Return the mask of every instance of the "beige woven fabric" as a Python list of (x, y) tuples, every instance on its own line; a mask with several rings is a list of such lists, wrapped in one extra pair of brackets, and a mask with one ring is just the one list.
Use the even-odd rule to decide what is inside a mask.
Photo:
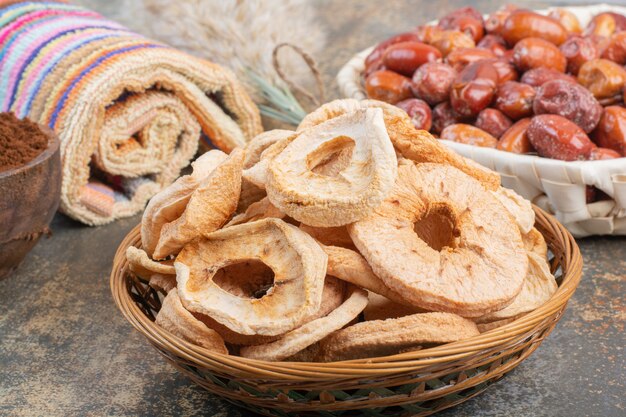
[[(472, 159), (486, 167), (500, 173), (503, 186), (513, 189), (518, 193), (553, 214), (577, 237), (593, 235), (626, 235), (626, 158), (598, 161), (584, 161), (568, 162), (528, 155), (520, 155), (489, 148), (484, 148), (447, 141), (443, 142), (462, 155)], [(355, 55), (338, 73), (337, 80), (341, 93), (344, 97), (360, 99), (366, 98), (361, 75), (364, 70), (364, 60), (374, 48), (371, 47)], [(614, 11), (626, 15), (626, 7), (603, 4), (589, 6), (565, 7), (578, 17), (582, 24), (586, 24), (594, 14), (609, 11)], [(612, 199), (586, 204), (585, 190), (587, 186), (596, 186)], [(537, 11), (546, 15), (551, 9)]]

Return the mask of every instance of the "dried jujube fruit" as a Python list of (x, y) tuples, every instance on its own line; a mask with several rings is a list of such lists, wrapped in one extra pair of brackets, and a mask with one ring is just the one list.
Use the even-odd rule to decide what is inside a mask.
[(529, 85), (513, 81), (509, 81), (499, 86), (497, 92), (495, 102), (495, 107), (513, 120), (517, 120), (521, 118), (530, 116), (532, 113), (534, 100), (536, 93), (535, 89)]
[(567, 31), (560, 22), (552, 18), (527, 10), (518, 10), (512, 12), (505, 21), (500, 33), (503, 37), (510, 45), (514, 45), (518, 42), (528, 37), (541, 38), (558, 46), (566, 40), (567, 36)]
[(449, 97), (453, 81), (458, 73), (448, 64), (436, 62), (431, 62), (423, 65), (414, 73), (412, 78), (413, 82), (412, 88), (415, 96), (433, 105), (446, 101)]
[(463, 124), (459, 123), (450, 125), (443, 129), (440, 136), (443, 139), (449, 140), (454, 142), (483, 147), (490, 147), (495, 148), (497, 144), (497, 139), (485, 131), (477, 127), (467, 124)]
[(396, 106), (406, 111), (416, 129), (430, 130), (432, 123), (432, 114), (430, 106), (424, 101), (416, 98), (412, 98), (396, 103)]
[(535, 68), (525, 72), (522, 76), (520, 80), (521, 83), (527, 84), (535, 88), (540, 86), (547, 82), (555, 79), (559, 79), (570, 82), (575, 83), (577, 82), (576, 78), (568, 74), (549, 68), (539, 67), (540, 68)]
[(445, 57), (454, 50), (460, 48), (471, 48), (475, 47), (475, 42), (471, 37), (461, 31), (453, 30), (444, 30), (433, 34), (430, 44), (438, 49), (441, 53), (443, 57)]
[(574, 13), (564, 8), (555, 8), (547, 15), (550, 17), (560, 22), (563, 27), (565, 28), (568, 33), (582, 33), (582, 28), (580, 22)]
[(614, 150), (622, 156), (626, 156), (626, 108), (619, 106), (609, 106), (604, 109), (604, 112), (596, 129), (593, 134), (594, 139), (597, 145), (604, 148), (608, 148)]
[(461, 122), (465, 119), (456, 113), (454, 111), (449, 101), (445, 101), (445, 102), (437, 104), (432, 111), (432, 126), (431, 131), (436, 134), (440, 134), (444, 128), (450, 125)]
[(574, 36), (565, 41), (559, 48), (567, 60), (567, 71), (574, 75), (577, 75), (582, 65), (591, 60), (599, 58), (599, 52), (595, 44), (591, 39), (578, 36)]
[(411, 84), (411, 80), (408, 78), (395, 72), (387, 70), (380, 70), (372, 73), (366, 78), (365, 86), (368, 97), (378, 100), (393, 104), (405, 99), (412, 97)]
[(488, 108), (483, 110), (479, 113), (475, 123), (476, 126), (496, 138), (501, 138), (499, 137), (513, 125), (512, 121), (498, 109)]
[(386, 49), (383, 55), (383, 63), (387, 69), (394, 71), (407, 76), (412, 76), (415, 71), (424, 64), (430, 62), (435, 62), (441, 58), (441, 53), (434, 47), (424, 43), (412, 41), (407, 41), (393, 44)]
[(574, 123), (561, 116), (555, 115), (540, 115), (532, 118), (527, 130), (529, 140), (540, 156), (567, 161), (582, 160), (586, 159), (592, 149), (596, 147), (583, 130)]
[(626, 83), (626, 69), (611, 61), (604, 59), (594, 59), (583, 64), (578, 73), (578, 82), (587, 89), (598, 99), (602, 99), (614, 97), (620, 95)]
[(578, 84), (568, 82), (561, 80), (553, 80), (542, 85), (537, 91), (533, 105), (533, 110), (536, 115), (543, 114), (556, 114), (562, 116), (578, 125), (587, 133), (591, 132), (597, 125), (603, 112), (603, 108), (590, 92), (585, 88)]
[(496, 147), (497, 149), (520, 154), (527, 154), (535, 151), (528, 138), (527, 133), (528, 126), (529, 126), (532, 118), (524, 118), (519, 120), (506, 131), (501, 136)]
[(602, 55), (602, 58), (608, 59), (618, 64), (622, 65), (626, 65), (626, 31), (622, 31), (612, 35), (607, 46)]
[(529, 37), (521, 40), (515, 44), (513, 58), (513, 62), (518, 69), (523, 72), (536, 68), (543, 67), (550, 68), (560, 72), (565, 72), (567, 64), (567, 60), (561, 51), (554, 44), (540, 38)]
[(491, 63), (483, 61), (479, 61), (469, 65), (462, 71), (458, 75), (453, 82), (450, 100), (452, 107), (456, 113), (462, 116), (469, 117), (476, 116), (483, 109), (489, 106), (494, 97), (496, 91), (498, 80), (498, 76), (497, 72)]

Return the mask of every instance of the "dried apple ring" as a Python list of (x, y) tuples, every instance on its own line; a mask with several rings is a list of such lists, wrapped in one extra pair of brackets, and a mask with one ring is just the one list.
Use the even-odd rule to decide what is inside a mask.
[(542, 234), (534, 227), (527, 233), (522, 235), (522, 239), (524, 243), (527, 252), (533, 252), (541, 256), (542, 258), (547, 259), (547, 254), (548, 250), (546, 241)]
[(163, 225), (179, 218), (184, 211), (192, 194), (198, 187), (201, 181), (229, 156), (220, 150), (212, 150), (205, 153), (192, 163), (193, 172), (189, 175), (182, 176), (169, 186), (154, 196), (147, 205), (142, 218), (141, 235), (143, 249), (151, 256), (156, 248)]
[(417, 348), (423, 345), (429, 345), (447, 343), (475, 336), (479, 333), (475, 323), (454, 314), (437, 312), (415, 314), (393, 319), (365, 321), (335, 332), (321, 342), (320, 350), (317, 359), (324, 362), (347, 360), (390, 355)]
[(528, 252), (529, 264), (529, 270), (520, 293), (516, 296), (512, 303), (503, 309), (477, 318), (473, 321), (479, 323), (498, 321), (519, 316), (534, 310), (547, 302), (556, 291), (558, 286), (554, 277), (551, 273), (546, 258), (533, 252)]
[(244, 153), (242, 149), (236, 148), (231, 153), (228, 158), (213, 170), (200, 184), (193, 192), (182, 214), (177, 219), (163, 225), (158, 242), (153, 254), (153, 258), (161, 259), (178, 252), (187, 243), (203, 234), (216, 230), (226, 223), (236, 209), (241, 189), (241, 181)]
[(352, 250), (340, 247), (332, 246), (322, 246), (328, 257), (328, 262), (327, 273), (335, 277), (372, 292), (379, 294), (400, 304), (407, 305), (411, 305), (404, 297), (388, 287), (379, 277), (375, 275), (365, 259), (358, 253)]
[(251, 183), (264, 190), (266, 187), (268, 167), (275, 157), (283, 151), (287, 145), (288, 145), (298, 136), (294, 133), (293, 133), (274, 143), (262, 152), (260, 159), (257, 163), (248, 168), (243, 171), (243, 178)]
[(229, 227), (235, 225), (258, 220), (265, 218), (276, 218), (283, 219), (286, 215), (272, 205), (268, 198), (265, 197), (260, 200), (249, 205), (244, 213), (239, 214), (233, 217), (224, 227)]
[(350, 322), (361, 313), (366, 306), (368, 301), (368, 297), (367, 292), (354, 286), (350, 286), (349, 294), (346, 300), (337, 308), (324, 317), (317, 318), (286, 334), (276, 341), (267, 344), (247, 347), (242, 348), (240, 352), (241, 356), (249, 358), (266, 360), (271, 361), (280, 361), (297, 353), (327, 336), (333, 332), (340, 329)]
[(158, 262), (151, 259), (144, 250), (131, 246), (126, 249), (126, 257), (129, 264), (129, 269), (137, 275), (147, 279), (153, 274), (175, 275), (175, 269), (171, 261)]
[(176, 275), (168, 275), (157, 273), (155, 273), (150, 276), (149, 283), (150, 287), (165, 294), (169, 293), (172, 289), (176, 288)]
[[(218, 332), (225, 342), (235, 345), (244, 346), (252, 346), (265, 344), (273, 342), (279, 339), (283, 335), (273, 336), (247, 335), (242, 335), (231, 330), (217, 322), (210, 317), (199, 313), (194, 313), (194, 316), (204, 323), (210, 328)], [(317, 312), (307, 320), (309, 321), (324, 317), (337, 308), (344, 302), (346, 284), (342, 281), (333, 277), (326, 276), (324, 286), (321, 304)]]
[(529, 233), (535, 224), (535, 215), (530, 202), (522, 197), (513, 190), (501, 187), (491, 193), (495, 196), (511, 215), (517, 224), (522, 234)]
[(332, 246), (336, 246), (349, 249), (355, 249), (355, 248), (345, 226), (333, 227), (315, 227), (304, 224), (300, 224), (300, 229), (307, 233), (323, 245)]
[[(528, 260), (519, 229), (499, 201), (477, 181), (453, 167), (437, 164), (403, 162), (399, 167), (398, 179), (392, 193), (372, 216), (348, 226), (348, 231), (358, 249), (367, 260), (372, 269), (389, 287), (415, 305), (431, 311), (445, 311), (468, 317), (477, 317), (503, 308), (510, 303), (520, 291), (528, 269)], [(453, 224), (450, 246), (434, 249), (415, 232), (415, 224), (434, 210), (447, 214)]]
[[(301, 132), (273, 159), (267, 170), (266, 191), (271, 203), (291, 217), (308, 225), (320, 227), (331, 227), (344, 225), (365, 217), (382, 202), (393, 186), (397, 172), (397, 160), (383, 121), (383, 112), (379, 109), (362, 109), (338, 117)], [(323, 172), (317, 172), (316, 167), (321, 167)]]
[[(265, 132), (258, 135), (245, 145), (245, 157), (243, 165), (244, 170), (248, 169), (260, 162), (263, 152), (271, 146), (287, 137), (294, 135), (296, 132), (285, 130), (277, 129)], [(264, 186), (260, 187), (247, 179), (243, 176), (241, 188), (241, 193), (236, 211), (238, 213), (242, 213), (252, 204), (260, 200), (266, 196)]]
[[(231, 330), (244, 335), (257, 334), (271, 336), (282, 334), (299, 326), (320, 308), (327, 262), (327, 256), (314, 239), (297, 228), (278, 219), (269, 218), (254, 222), (233, 226), (208, 234), (203, 238), (186, 245), (176, 259), (175, 264), (179, 294), (183, 303), (190, 311), (207, 315)], [(232, 277), (218, 272), (228, 267), (246, 261), (261, 262), (271, 269), (273, 280), (260, 279), (259, 288), (253, 288), (254, 280), (243, 275), (244, 279), (237, 281), (234, 273)]]
[(198, 345), (215, 352), (228, 355), (228, 351), (221, 336), (215, 331), (209, 328), (203, 323), (197, 319), (188, 311), (182, 306), (176, 287), (170, 291), (164, 299), (160, 310), (156, 318), (156, 324), (173, 334), (187, 341)]
[(393, 145), (404, 157), (417, 162), (431, 162), (451, 165), (478, 180), (486, 187), (495, 191), (500, 185), (500, 176), (496, 173), (485, 168), (470, 159), (466, 158), (447, 148), (425, 130), (416, 130), (405, 111), (395, 106), (381, 101), (373, 100), (339, 99), (323, 105), (305, 117), (298, 127), (297, 132), (310, 128), (326, 121), (357, 110), (367, 108), (379, 108), (383, 110), (386, 128)]

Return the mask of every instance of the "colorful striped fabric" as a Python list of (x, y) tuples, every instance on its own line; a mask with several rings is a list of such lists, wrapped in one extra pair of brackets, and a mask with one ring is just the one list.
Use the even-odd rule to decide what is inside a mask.
[(28, 1), (4, 5), (0, 3), (0, 111), (11, 111), (21, 118), (28, 117), (53, 129), (60, 136), (63, 168), (61, 211), (89, 225), (103, 224), (138, 212), (153, 194), (175, 179), (195, 154), (200, 139), (208, 146), (229, 150), (242, 144), (261, 131), (260, 118), (256, 107), (231, 73), (211, 63), (195, 58), (134, 33), (90, 10), (64, 2)]

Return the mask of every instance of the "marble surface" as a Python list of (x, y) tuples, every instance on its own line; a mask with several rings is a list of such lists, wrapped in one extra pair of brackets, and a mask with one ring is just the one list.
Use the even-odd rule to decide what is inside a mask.
[[(18, 272), (0, 282), (0, 415), (13, 416), (140, 416), (173, 415), (236, 417), (249, 415), (201, 389), (166, 363), (117, 311), (111, 298), (108, 281), (113, 254), (122, 238), (139, 220), (138, 216), (97, 228), (84, 227), (58, 214), (52, 224), (53, 238), (42, 240), (30, 254)], [(626, 410), (624, 399), (626, 374), (624, 324), (626, 320), (626, 238), (596, 237), (578, 241), (585, 260), (584, 277), (561, 322), (537, 351), (504, 379), (479, 396), (439, 415), (446, 416), (625, 416)], [(500, 1), (381, 1), (317, 1), (320, 24), (330, 40), (324, 56), (317, 57), (328, 85), (337, 94), (333, 79), (339, 67), (355, 52), (385, 37), (436, 17), (448, 10), (470, 3), (486, 12), (499, 7)], [(86, 3), (113, 17), (123, 12), (117, 0), (91, 0)], [(538, 7), (543, 3), (533, 2), (529, 6)]]

